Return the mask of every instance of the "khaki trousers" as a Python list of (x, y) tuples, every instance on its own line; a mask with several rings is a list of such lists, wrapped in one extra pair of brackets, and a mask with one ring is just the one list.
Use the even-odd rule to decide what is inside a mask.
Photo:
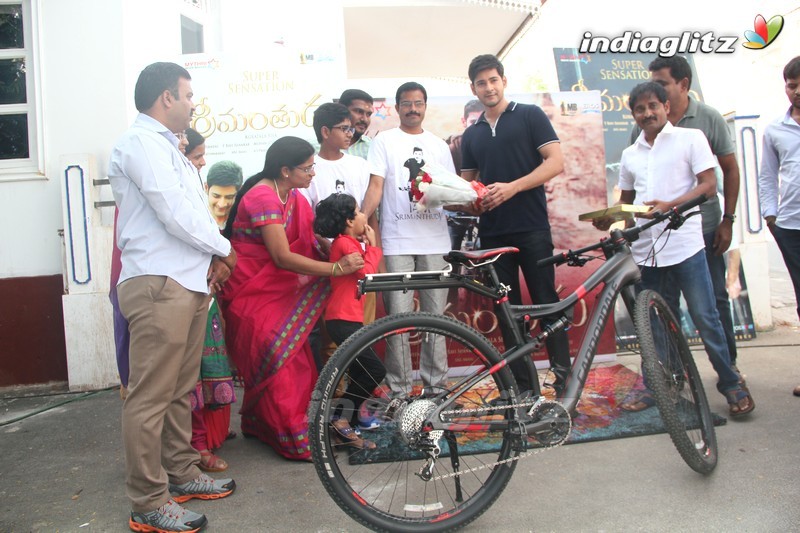
[(168, 483), (182, 484), (195, 478), (201, 473), (196, 466), (200, 458), (198, 452), (191, 447), (191, 411), (188, 394), (197, 384), (208, 309), (208, 295), (187, 290), (168, 276), (140, 276), (125, 281), (118, 288), (120, 308), (129, 323), (130, 339), (130, 373), (127, 397), (123, 405), (122, 428), (126, 462), (126, 489), (134, 512), (149, 512), (166, 503), (170, 498)]

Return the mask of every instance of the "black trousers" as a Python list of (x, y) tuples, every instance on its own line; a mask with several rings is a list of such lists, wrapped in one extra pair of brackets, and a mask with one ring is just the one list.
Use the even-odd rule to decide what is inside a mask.
[[(510, 246), (518, 248), (519, 252), (515, 254), (504, 254), (494, 264), (500, 282), (512, 288), (508, 296), (511, 305), (521, 305), (522, 301), (519, 279), (519, 270), (521, 269), (533, 304), (542, 304), (558, 302), (559, 298), (555, 288), (555, 267), (536, 268), (536, 261), (553, 255), (552, 233), (548, 230), (509, 234), (500, 236), (481, 236), (481, 248), (486, 249)], [(562, 386), (571, 365), (570, 361), (568, 337), (564, 329), (547, 338), (546, 345), (551, 366), (556, 376), (556, 387)], [(521, 391), (531, 390), (532, 386), (524, 360), (520, 359), (509, 365)], [(501, 324), (502, 332), (506, 351), (514, 346), (512, 330)], [(546, 317), (542, 319), (543, 326), (551, 323), (556, 317)]]
[[(343, 397), (341, 411), (335, 414), (348, 420), (353, 424), (357, 423), (357, 416), (360, 406), (367, 398), (371, 397), (374, 390), (384, 379), (386, 371), (383, 363), (371, 348), (369, 351), (358, 356), (349, 368), (349, 376), (350, 382)], [(341, 345), (344, 341), (358, 330), (364, 326), (360, 323), (342, 320), (327, 320), (325, 324), (329, 336), (337, 345)]]

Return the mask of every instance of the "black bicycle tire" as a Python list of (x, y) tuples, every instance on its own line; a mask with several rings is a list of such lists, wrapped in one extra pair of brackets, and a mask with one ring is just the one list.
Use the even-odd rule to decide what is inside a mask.
[[(634, 312), (634, 325), (641, 344), (642, 368), (647, 385), (651, 389), (661, 417), (673, 443), (681, 456), (690, 468), (701, 474), (709, 474), (715, 469), (718, 458), (718, 449), (712, 416), (702, 382), (687, 341), (680, 324), (661, 295), (651, 290), (644, 290), (637, 296)], [(677, 411), (663, 367), (658, 357), (649, 313), (654, 306), (665, 319), (669, 327), (671, 340), (675, 343), (680, 362), (685, 372), (687, 389), (693, 400), (690, 404), (694, 406), (702, 435), (703, 446), (699, 448), (689, 437), (685, 425)]]
[[(388, 515), (359, 501), (346, 481), (341, 478), (342, 474), (332, 456), (328, 433), (327, 414), (327, 404), (331, 399), (330, 384), (335, 383), (365, 346), (371, 346), (389, 332), (406, 327), (437, 329), (460, 337), (478, 348), (490, 366), (500, 361), (501, 357), (490, 341), (477, 331), (450, 317), (418, 312), (412, 312), (388, 316), (367, 325), (345, 341), (337, 350), (323, 369), (309, 405), (309, 442), (316, 471), (326, 490), (340, 508), (359, 523), (375, 531), (434, 533), (457, 530), (476, 519), (492, 506), (508, 484), (518, 461), (511, 461), (492, 471), (485, 487), (480, 490), (480, 495), (469, 499), (464, 508), (454, 516), (435, 522), (416, 519), (400, 519), (393, 515)], [(512, 398), (516, 398), (517, 388), (511, 372), (506, 366), (493, 375), (500, 386), (513, 392)], [(510, 448), (510, 437), (505, 435), (501, 453), (514, 453)]]

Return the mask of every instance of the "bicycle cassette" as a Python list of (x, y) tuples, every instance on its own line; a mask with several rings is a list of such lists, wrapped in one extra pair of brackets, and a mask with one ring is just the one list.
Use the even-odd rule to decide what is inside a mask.
[(428, 441), (432, 444), (436, 443), (443, 435), (443, 431), (439, 430), (424, 432), (422, 430), (424, 422), (428, 417), (436, 408), (436, 404), (429, 400), (416, 400), (397, 410), (394, 417), (398, 424), (402, 438), (409, 444), (414, 445), (420, 444), (423, 440)]

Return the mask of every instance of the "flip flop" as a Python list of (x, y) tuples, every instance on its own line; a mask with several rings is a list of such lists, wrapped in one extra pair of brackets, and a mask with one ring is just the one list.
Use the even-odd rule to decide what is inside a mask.
[(378, 448), (374, 442), (361, 438), (357, 432), (352, 427), (347, 420), (340, 418), (331, 421), (330, 426), (336, 439), (341, 445), (363, 450), (372, 450)]
[(628, 394), (620, 405), (620, 408), (625, 411), (632, 412), (638, 412), (643, 411), (656, 405), (655, 399), (649, 391), (645, 390), (635, 390), (637, 391), (632, 391)]
[(201, 470), (207, 472), (224, 472), (228, 467), (227, 462), (214, 454), (209, 450), (199, 451), (201, 459), (197, 466)]

